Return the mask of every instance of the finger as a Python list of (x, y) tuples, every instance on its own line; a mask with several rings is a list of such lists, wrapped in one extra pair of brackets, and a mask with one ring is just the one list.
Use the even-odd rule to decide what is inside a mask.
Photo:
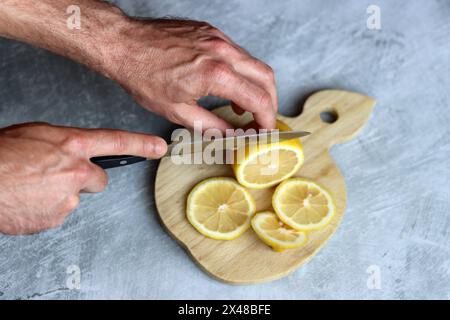
[(96, 193), (101, 192), (106, 188), (108, 181), (108, 176), (105, 171), (98, 166), (93, 164), (89, 166), (91, 170), (91, 173), (88, 178), (85, 182), (80, 191), (81, 192), (92, 193)]
[(236, 44), (218, 29), (213, 28), (209, 32), (213, 34), (204, 41), (203, 46), (217, 57), (229, 64), (238, 73), (265, 90), (271, 95), (273, 107), (276, 113), (278, 109), (278, 101), (274, 73), (271, 67), (250, 55), (246, 50)]
[(212, 74), (209, 85), (209, 93), (232, 101), (244, 109), (253, 113), (255, 121), (263, 128), (272, 129), (275, 127), (275, 112), (272, 103), (272, 99), (269, 93), (262, 88), (249, 81), (230, 68), (222, 64), (218, 64)]
[(278, 102), (276, 86), (274, 74), (272, 68), (263, 62), (253, 57), (243, 49), (232, 42), (230, 43), (223, 39), (216, 39), (210, 40), (208, 46), (213, 51), (214, 55), (224, 61), (229, 65), (239, 74), (263, 89), (270, 94), (272, 101), (272, 106), (277, 113), (278, 108)]
[(253, 58), (249, 58), (251, 59), (237, 60), (233, 62), (233, 66), (237, 72), (241, 74), (254, 83), (260, 86), (266, 90), (270, 94), (272, 102), (272, 107), (276, 113), (278, 109), (278, 99), (276, 86), (275, 79), (273, 71), (269, 66), (262, 62)]
[(227, 129), (233, 129), (233, 126), (223, 119), (208, 110), (203, 108), (196, 104), (190, 104), (179, 103), (170, 106), (170, 113), (166, 115), (169, 120), (173, 122), (181, 125), (188, 128), (197, 129), (204, 131), (208, 129), (218, 129), (224, 132)]
[(139, 156), (154, 159), (162, 157), (167, 151), (167, 143), (161, 138), (156, 136), (119, 130), (99, 129), (82, 129), (82, 137), (87, 140), (88, 149), (87, 154), (89, 157), (115, 155), (128, 155)]

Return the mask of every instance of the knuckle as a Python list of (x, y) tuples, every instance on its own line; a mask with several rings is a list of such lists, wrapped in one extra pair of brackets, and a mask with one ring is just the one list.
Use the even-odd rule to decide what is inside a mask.
[(214, 79), (219, 80), (223, 80), (229, 78), (231, 74), (231, 71), (229, 67), (224, 63), (217, 61), (211, 61), (207, 63), (206, 71), (207, 75)]
[(221, 53), (225, 54), (229, 53), (234, 50), (233, 46), (224, 40), (220, 38), (216, 37), (211, 37), (207, 42), (209, 48), (213, 51), (217, 53)]
[(85, 150), (87, 146), (86, 140), (82, 134), (78, 132), (75, 131), (69, 135), (66, 139), (64, 139), (62, 143), (64, 148), (71, 151), (80, 150)]
[(113, 135), (114, 146), (113, 147), (116, 152), (121, 153), (125, 152), (128, 146), (128, 144), (127, 140), (124, 135), (118, 132), (114, 132)]
[(263, 62), (259, 60), (255, 60), (255, 64), (256, 68), (260, 71), (260, 73), (264, 76), (269, 80), (274, 81), (275, 77), (275, 75), (274, 70), (270, 66)]
[(183, 115), (181, 113), (178, 109), (174, 108), (171, 112), (167, 114), (166, 118), (170, 121), (178, 124), (182, 124), (184, 119)]
[(258, 100), (259, 104), (262, 108), (266, 110), (268, 109), (272, 109), (272, 101), (271, 97), (268, 93), (264, 92), (260, 95), (260, 96)]
[(264, 65), (264, 73), (269, 79), (273, 81), (275, 78), (275, 74), (273, 68), (265, 64)]
[(79, 204), (80, 201), (79, 196), (75, 195), (77, 196), (72, 196), (68, 198), (63, 202), (61, 210), (61, 214), (54, 218), (58, 221), (63, 221), (65, 217), (65, 215), (71, 212), (76, 209), (76, 208)]
[(208, 33), (214, 36), (218, 36), (219, 37), (223, 35), (222, 31), (216, 27), (210, 24), (208, 24)]
[(82, 183), (88, 180), (91, 174), (91, 167), (86, 164), (80, 164), (74, 170), (74, 174), (76, 181)]
[(198, 21), (198, 25), (199, 24), (201, 29), (205, 29), (208, 30), (212, 28), (214, 28), (209, 22), (205, 21)]

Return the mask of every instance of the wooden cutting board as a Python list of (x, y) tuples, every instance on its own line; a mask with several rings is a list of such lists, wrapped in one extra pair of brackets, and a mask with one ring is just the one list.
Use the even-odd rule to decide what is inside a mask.
[[(328, 187), (336, 202), (337, 212), (330, 224), (321, 230), (309, 232), (309, 241), (305, 246), (280, 253), (274, 251), (263, 243), (251, 229), (237, 239), (230, 241), (213, 240), (203, 236), (190, 225), (185, 214), (186, 197), (193, 186), (205, 178), (221, 176), (234, 176), (229, 165), (175, 165), (170, 158), (165, 158), (161, 161), (157, 172), (155, 191), (156, 206), (163, 224), (172, 236), (182, 244), (197, 263), (208, 273), (225, 282), (237, 284), (257, 283), (276, 279), (289, 274), (316, 254), (336, 230), (342, 218), (346, 204), (346, 188), (344, 179), (328, 152), (330, 147), (354, 137), (363, 127), (368, 120), (375, 103), (373, 99), (357, 93), (334, 90), (326, 90), (315, 93), (308, 98), (300, 115), (292, 118), (279, 115), (279, 119), (285, 122), (294, 130), (305, 130), (313, 133), (309, 136), (302, 139), (306, 159), (296, 176), (309, 178), (319, 182)], [(236, 115), (229, 106), (217, 108), (214, 112), (239, 128), (252, 120), (252, 114)], [(257, 204), (257, 211), (271, 209), (272, 188), (267, 190), (251, 190)], [(320, 114), (336, 118), (334, 123), (323, 122)]]

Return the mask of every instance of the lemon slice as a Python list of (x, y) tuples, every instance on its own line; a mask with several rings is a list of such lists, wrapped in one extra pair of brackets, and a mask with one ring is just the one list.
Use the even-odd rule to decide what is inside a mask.
[(291, 178), (281, 183), (276, 189), (273, 195), (272, 202), (273, 207), (277, 215), (284, 223), (297, 230), (310, 230), (322, 228), (330, 222), (336, 211), (336, 209), (333, 198), (325, 188), (310, 180), (301, 178)]
[(234, 179), (225, 177), (217, 177), (204, 180), (196, 185), (191, 191), (187, 200), (187, 217), (189, 221), (199, 232), (208, 237), (220, 240), (231, 240), (237, 238), (249, 228), (251, 219), (255, 212), (256, 208), (254, 199), (248, 191), (237, 183)]
[[(290, 177), (297, 172), (304, 161), (304, 154), (300, 139), (294, 139), (276, 143), (252, 146), (248, 146), (243, 150), (239, 150), (235, 152), (235, 162), (232, 167), (238, 182), (245, 187), (253, 189), (264, 189), (273, 186)], [(280, 131), (287, 131), (292, 130), (286, 124), (278, 120), (277, 127)]]
[(256, 214), (251, 221), (252, 227), (263, 242), (270, 246), (276, 251), (283, 251), (287, 249), (300, 247), (306, 243), (307, 239), (306, 233), (295, 230), (281, 222), (275, 213), (269, 212), (262, 212)]

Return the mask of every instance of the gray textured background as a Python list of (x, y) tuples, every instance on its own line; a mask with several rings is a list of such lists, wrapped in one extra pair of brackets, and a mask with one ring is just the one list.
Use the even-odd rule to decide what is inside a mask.
[[(322, 88), (338, 88), (358, 91), (377, 98), (378, 102), (370, 122), (356, 139), (333, 149), (332, 154), (344, 174), (348, 187), (348, 207), (340, 228), (319, 254), (306, 265), (286, 278), (266, 284), (247, 286), (230, 286), (216, 281), (197, 268), (180, 246), (166, 234), (158, 222), (153, 199), (153, 184), (157, 163), (142, 164), (110, 171), (110, 184), (103, 194), (83, 196), (82, 203), (61, 228), (32, 236), (20, 237), (0, 236), (0, 298), (251, 298), (450, 298), (450, 103), (450, 2), (445, 0), (424, 1), (298, 1), (235, 1), (166, 1), (125, 0), (116, 2), (130, 14), (140, 16), (179, 16), (209, 21), (220, 28), (256, 56), (266, 61), (275, 69), (279, 91), (281, 113), (294, 116), (307, 95)], [(149, 132), (168, 138), (174, 126), (137, 106), (117, 85), (68, 60), (26, 45), (0, 39), (0, 126), (35, 120), (86, 127), (110, 127)], [(381, 6), (382, 30), (367, 30), (366, 25), (366, 8), (371, 3)], [(66, 288), (66, 267), (78, 264), (82, 273), (81, 291)], [(376, 264), (381, 270), (382, 289), (373, 291), (366, 287), (367, 268)], [(214, 106), (219, 102), (209, 99), (207, 105)]]

